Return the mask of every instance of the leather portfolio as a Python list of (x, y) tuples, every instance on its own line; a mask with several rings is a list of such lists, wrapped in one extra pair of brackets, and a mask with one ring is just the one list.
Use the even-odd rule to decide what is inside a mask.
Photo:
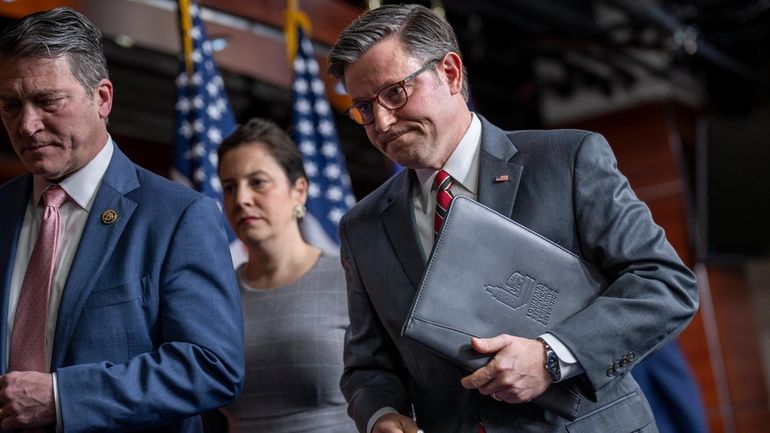
[[(471, 337), (489, 338), (503, 333), (528, 338), (534, 338), (548, 331), (550, 326), (560, 322), (581, 310), (605, 289), (607, 283), (595, 267), (571, 252), (489, 208), (468, 198), (459, 196), (451, 204), (402, 330), (403, 335), (416, 341), (449, 360), (472, 371), (484, 366), (493, 356), (479, 354), (471, 346)], [(533, 401), (542, 407), (573, 420), (581, 396), (572, 379), (550, 386), (547, 392)]]

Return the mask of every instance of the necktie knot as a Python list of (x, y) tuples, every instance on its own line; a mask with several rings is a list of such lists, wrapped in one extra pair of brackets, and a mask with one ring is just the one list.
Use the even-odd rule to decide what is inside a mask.
[(59, 208), (67, 201), (68, 197), (67, 193), (58, 185), (52, 185), (43, 193), (42, 202), (44, 206), (48, 207), (52, 207)]
[(434, 236), (437, 236), (443, 224), (443, 221), (454, 195), (449, 191), (454, 179), (444, 170), (439, 170), (434, 179), (434, 188), (436, 191), (436, 205), (434, 217)]
[(450, 175), (443, 169), (438, 171), (434, 179), (434, 184), (433, 186), (435, 190), (440, 191), (448, 191), (452, 184), (452, 179)]

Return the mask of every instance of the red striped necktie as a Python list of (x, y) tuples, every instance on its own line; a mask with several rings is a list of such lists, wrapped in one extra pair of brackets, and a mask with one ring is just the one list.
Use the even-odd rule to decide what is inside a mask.
[(439, 170), (434, 179), (434, 188), (436, 191), (436, 203), (434, 219), (434, 235), (437, 236), (441, 228), (449, 206), (454, 196), (450, 190), (453, 183), (453, 179), (445, 170)]

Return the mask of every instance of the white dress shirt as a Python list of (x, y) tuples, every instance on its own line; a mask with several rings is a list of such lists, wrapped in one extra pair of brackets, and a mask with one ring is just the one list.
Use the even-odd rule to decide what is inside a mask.
[[(50, 293), (46, 331), (45, 358), (46, 371), (50, 371), (53, 345), (60, 302), (64, 286), (97, 191), (111, 159), (114, 149), (112, 140), (109, 136), (107, 142), (100, 151), (88, 164), (59, 183), (60, 187), (66, 192), (69, 198), (60, 208), (60, 227), (61, 233)], [(38, 236), (43, 210), (42, 206), (38, 206), (44, 191), (52, 184), (39, 176), (33, 176), (33, 190), (26, 211), (19, 237), (11, 279), (8, 308), (6, 341), (9, 342), (3, 350), (7, 366), (14, 320), (22, 284), (31, 255)], [(57, 419), (59, 415), (58, 405), (58, 395), (54, 376), (54, 394), (57, 404)]]

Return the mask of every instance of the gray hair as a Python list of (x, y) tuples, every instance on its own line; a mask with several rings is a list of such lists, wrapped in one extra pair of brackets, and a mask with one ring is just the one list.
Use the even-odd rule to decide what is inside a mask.
[(0, 36), (0, 59), (15, 57), (46, 58), (56, 58), (65, 57), (72, 73), (90, 95), (102, 79), (108, 78), (107, 64), (104, 52), (101, 32), (83, 15), (69, 8), (61, 7), (47, 11), (31, 14), (10, 25)]
[[(423, 61), (441, 58), (451, 51), (461, 55), (456, 36), (450, 24), (444, 19), (426, 7), (414, 4), (404, 5), (389, 4), (372, 10), (360, 16), (343, 31), (329, 52), (329, 61), (328, 72), (344, 83), (344, 67), (355, 62), (372, 47), (376, 44), (393, 35), (397, 36), (407, 52), (416, 59)], [(462, 70), (463, 75), (462, 96), (468, 101), (468, 80), (464, 64)]]

